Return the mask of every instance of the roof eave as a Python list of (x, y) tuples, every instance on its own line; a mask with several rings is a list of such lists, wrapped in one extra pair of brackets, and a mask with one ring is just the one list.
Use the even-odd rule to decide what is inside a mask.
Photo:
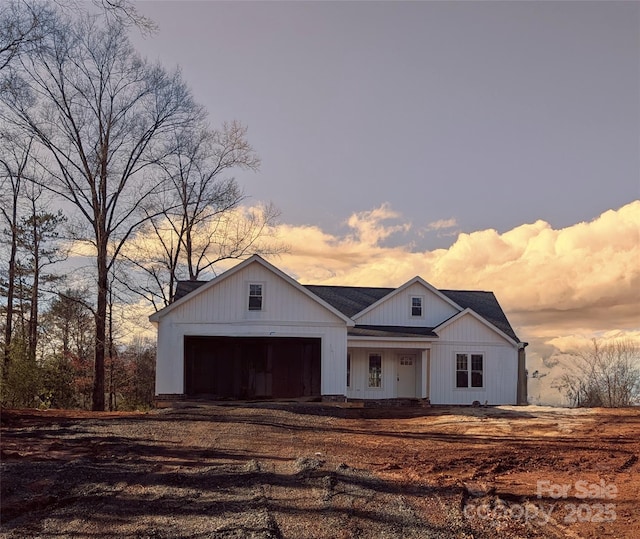
[(366, 341), (371, 340), (401, 342), (412, 341), (416, 341), (433, 342), (438, 340), (438, 337), (427, 337), (423, 336), (407, 337), (403, 337), (367, 336), (356, 336), (348, 335), (348, 340), (359, 340)]

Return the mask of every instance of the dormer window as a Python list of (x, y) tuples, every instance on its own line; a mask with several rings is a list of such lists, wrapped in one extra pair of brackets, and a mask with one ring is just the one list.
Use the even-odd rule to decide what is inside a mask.
[(411, 317), (423, 317), (423, 300), (422, 296), (411, 296)]
[(263, 285), (258, 283), (250, 283), (249, 288), (248, 309), (251, 311), (259, 311), (263, 310)]

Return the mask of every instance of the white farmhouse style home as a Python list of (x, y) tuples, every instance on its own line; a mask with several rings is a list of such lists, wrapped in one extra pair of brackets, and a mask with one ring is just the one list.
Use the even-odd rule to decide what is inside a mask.
[(181, 281), (172, 304), (150, 316), (158, 331), (156, 377), (156, 394), (159, 399), (192, 398), (231, 399), (320, 397), (326, 400), (361, 399), (427, 399), (434, 404), (526, 404), (525, 344), (518, 339), (492, 292), (439, 290), (417, 276), (398, 288), (302, 285), (256, 254), (210, 281)]

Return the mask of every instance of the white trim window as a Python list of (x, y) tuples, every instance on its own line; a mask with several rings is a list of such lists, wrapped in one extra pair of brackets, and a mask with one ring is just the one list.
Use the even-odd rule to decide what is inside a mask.
[(411, 317), (421, 318), (423, 315), (423, 296), (411, 296), (410, 300), (411, 302), (410, 309)]
[(368, 388), (382, 388), (382, 355), (379, 353), (369, 353), (369, 365)]
[(455, 357), (456, 379), (456, 388), (484, 388), (484, 355), (481, 353), (456, 353)]
[(263, 303), (264, 295), (263, 297), (264, 287), (262, 283), (249, 283), (248, 298), (248, 311), (263, 311)]
[(346, 384), (347, 388), (351, 388), (351, 354), (349, 353), (347, 354), (346, 375)]

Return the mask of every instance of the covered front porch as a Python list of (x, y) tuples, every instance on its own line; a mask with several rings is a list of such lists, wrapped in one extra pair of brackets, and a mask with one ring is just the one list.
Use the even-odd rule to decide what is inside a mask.
[(431, 341), (424, 339), (409, 342), (405, 340), (369, 339), (348, 337), (347, 354), (347, 398), (368, 400), (393, 399), (429, 399)]

